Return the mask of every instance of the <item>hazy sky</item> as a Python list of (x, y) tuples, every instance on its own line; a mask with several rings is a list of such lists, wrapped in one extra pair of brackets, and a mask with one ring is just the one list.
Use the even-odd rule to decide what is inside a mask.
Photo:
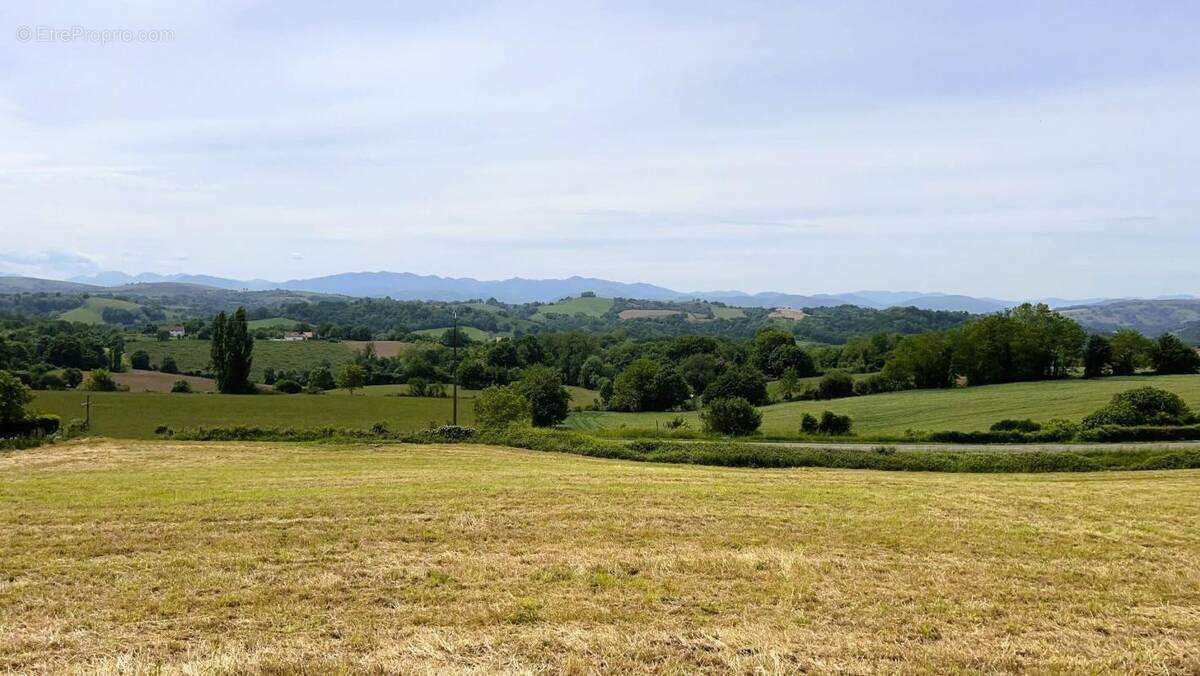
[[(62, 277), (105, 269), (283, 279), (357, 270), (388, 270), (480, 278), (586, 276), (657, 283), (683, 290), (736, 289), (814, 293), (866, 288), (935, 290), (1007, 297), (1200, 293), (1200, 8), (1197, 2), (752, 2), (456, 3), (204, 2), (8, 3), (0, 10), (0, 272)], [(130, 41), (102, 42), (111, 28), (133, 31)], [(171, 31), (169, 39), (142, 39), (144, 30)]]

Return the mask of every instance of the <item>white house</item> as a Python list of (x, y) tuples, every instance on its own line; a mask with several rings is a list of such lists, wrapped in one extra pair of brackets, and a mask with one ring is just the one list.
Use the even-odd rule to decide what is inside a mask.
[(186, 336), (186, 330), (184, 326), (167, 326), (161, 329), (167, 331), (170, 337), (174, 339), (182, 338)]

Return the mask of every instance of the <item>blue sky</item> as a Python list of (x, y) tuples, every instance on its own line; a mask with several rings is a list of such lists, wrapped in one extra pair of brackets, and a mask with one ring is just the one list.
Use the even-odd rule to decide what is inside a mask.
[[(6, 34), (0, 41), (0, 272), (62, 277), (105, 269), (285, 279), (356, 270), (389, 270), (481, 278), (591, 276), (684, 288), (815, 293), (864, 288), (935, 290), (1003, 297), (1200, 294), (1200, 48), (1200, 5), (1188, 2), (570, 3), (251, 3), (217, 2), (7, 4), (0, 12)], [(169, 42), (18, 39), (23, 27), (171, 30)]]

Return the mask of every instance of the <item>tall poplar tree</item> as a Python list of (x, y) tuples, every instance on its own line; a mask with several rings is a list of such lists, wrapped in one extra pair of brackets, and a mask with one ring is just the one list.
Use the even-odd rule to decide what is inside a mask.
[(249, 380), (252, 361), (253, 338), (248, 329), (245, 309), (241, 306), (233, 315), (228, 317), (221, 311), (214, 320), (212, 328), (210, 356), (218, 390), (222, 393), (229, 394), (249, 393), (255, 391)]

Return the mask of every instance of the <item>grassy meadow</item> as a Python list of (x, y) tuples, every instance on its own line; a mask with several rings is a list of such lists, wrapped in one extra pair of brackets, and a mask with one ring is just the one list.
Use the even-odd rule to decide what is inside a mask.
[[(1200, 410), (1200, 375), (1186, 376), (1136, 376), (1087, 380), (1077, 379), (996, 385), (942, 390), (916, 390), (827, 401), (811, 401), (784, 403), (763, 407), (763, 433), (784, 435), (798, 433), (803, 413), (818, 415), (825, 410), (853, 417), (855, 433), (863, 435), (901, 435), (907, 430), (937, 431), (950, 430), (964, 431), (985, 430), (993, 423), (1005, 418), (1030, 418), (1038, 421), (1065, 418), (1077, 421), (1106, 403), (1115, 393), (1148, 385), (1179, 393), (1194, 409)], [(681, 416), (697, 431), (701, 426), (697, 413), (632, 413), (588, 411), (573, 413), (566, 423), (568, 427), (581, 430), (616, 429), (653, 429)]]
[[(479, 328), (468, 326), (460, 326), (457, 330), (464, 336), (475, 342), (487, 342), (491, 340), (491, 334)], [(440, 339), (447, 331), (453, 332), (453, 327), (444, 327), (418, 330), (411, 333), (428, 336)]]
[[(61, 415), (64, 420), (83, 417), (83, 401), (90, 394), (92, 401), (92, 433), (115, 438), (153, 439), (156, 426), (164, 425), (176, 430), (187, 427), (242, 426), (311, 428), (328, 426), (343, 428), (366, 429), (378, 422), (385, 422), (392, 431), (416, 431), (434, 424), (448, 424), (452, 418), (452, 402), (450, 398), (387, 396), (407, 392), (407, 385), (381, 385), (363, 388), (350, 397), (345, 390), (334, 390), (321, 395), (298, 394), (294, 395), (267, 394), (259, 395), (181, 394), (137, 391), (110, 393), (91, 393), (76, 390), (35, 392), (34, 410)], [(465, 425), (474, 425), (474, 400), (479, 391), (459, 389), (459, 423)], [(589, 405), (597, 396), (594, 391), (571, 387), (572, 406)]]
[(105, 308), (128, 310), (137, 313), (142, 307), (132, 302), (111, 298), (97, 297), (90, 297), (85, 300), (83, 306), (61, 313), (58, 318), (65, 321), (92, 324), (104, 324), (102, 314)]
[[(257, 340), (254, 345), (251, 379), (262, 383), (263, 370), (269, 366), (277, 371), (284, 370), (308, 371), (322, 361), (328, 361), (334, 368), (349, 363), (353, 358), (355, 349), (350, 343), (323, 341), (297, 341), (293, 342)], [(148, 352), (152, 365), (159, 365), (166, 354), (174, 357), (180, 371), (205, 370), (210, 362), (210, 343), (206, 340), (191, 339), (160, 341), (151, 338), (127, 341), (125, 350), (127, 355), (139, 350)]]
[(594, 317), (601, 317), (613, 307), (615, 301), (611, 298), (591, 297), (578, 297), (552, 304), (542, 306), (538, 308), (535, 317), (552, 314), (571, 315), (584, 315)]
[(698, 673), (1196, 673), (1200, 668), (1200, 471), (1061, 475), (942, 475), (830, 470), (744, 470), (619, 462), (481, 446), (369, 446), (81, 441), (0, 456), (0, 671), (99, 673), (583, 673), (588, 671)]

